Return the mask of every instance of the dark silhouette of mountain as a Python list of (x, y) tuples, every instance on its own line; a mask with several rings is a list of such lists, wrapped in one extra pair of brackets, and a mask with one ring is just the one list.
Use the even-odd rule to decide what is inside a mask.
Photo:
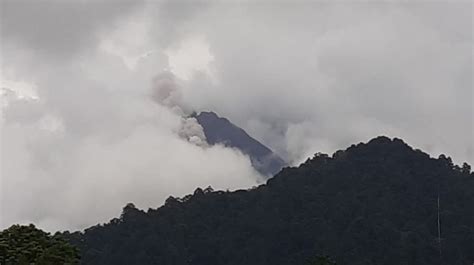
[(474, 261), (474, 175), (467, 164), (460, 167), (453, 164), (450, 158), (443, 156), (435, 159), (419, 150), (414, 150), (401, 140), (378, 137), (365, 144), (354, 145), (343, 151), (338, 151), (331, 156), (319, 153), (298, 167), (284, 169), (265, 184), (253, 189), (228, 192), (197, 189), (194, 194), (179, 198), (169, 197), (162, 207), (144, 212), (130, 204), (125, 207), (121, 216), (104, 225), (99, 225), (86, 229), (84, 233), (63, 233), (72, 243), (80, 248), (83, 264), (98, 265), (114, 264), (221, 265), (272, 265), (305, 264), (308, 259), (317, 255), (330, 255), (341, 265), (471, 265)]
[(200, 112), (202, 113), (192, 115), (203, 128), (208, 144), (212, 145), (217, 144), (221, 144), (241, 150), (244, 154), (248, 155), (254, 168), (264, 176), (272, 176), (280, 171), (286, 164), (284, 160), (267, 147), (247, 134), (244, 130), (230, 122), (228, 119), (220, 117), (215, 112)]

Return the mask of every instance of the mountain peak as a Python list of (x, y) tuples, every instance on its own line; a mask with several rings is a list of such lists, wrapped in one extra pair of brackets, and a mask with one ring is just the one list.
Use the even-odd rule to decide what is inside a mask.
[(209, 111), (203, 111), (198, 114), (196, 114), (196, 116), (207, 117), (218, 119), (221, 118), (221, 119), (225, 119), (226, 118), (222, 118), (218, 116), (215, 112)]
[(236, 148), (248, 155), (254, 168), (263, 175), (267, 176), (271, 176), (277, 173), (286, 165), (285, 161), (276, 154), (270, 149), (252, 137), (241, 128), (235, 125), (227, 119), (219, 116), (215, 112), (210, 111), (206, 112), (194, 113), (192, 115), (202, 127), (207, 141), (209, 145), (222, 144), (229, 147)]
[[(390, 138), (386, 136), (379, 136), (370, 140), (366, 143), (360, 143), (356, 145), (353, 145), (344, 151), (343, 152), (352, 153), (360, 155), (362, 154), (367, 155), (373, 155), (377, 156), (394, 154), (399, 153), (405, 155), (413, 154), (417, 152), (406, 143), (402, 140), (398, 138)], [(339, 151), (335, 153), (342, 152), (342, 151)]]
[(383, 136), (378, 136), (370, 140), (369, 140), (368, 144), (387, 144), (392, 142), (392, 139), (386, 136), (382, 135)]
[(389, 145), (393, 147), (408, 147), (411, 149), (408, 144), (407, 144), (401, 139), (397, 138), (393, 138), (393, 139), (386, 136), (378, 136), (368, 141), (367, 145), (385, 145), (383, 146)]

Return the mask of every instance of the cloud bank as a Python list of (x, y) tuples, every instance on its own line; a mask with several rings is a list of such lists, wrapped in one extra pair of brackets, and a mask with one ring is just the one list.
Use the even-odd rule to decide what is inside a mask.
[(317, 152), (330, 152), (381, 134), (400, 137), (434, 155), (445, 153), (453, 157), (454, 161), (474, 163), (472, 67), (472, 3), (468, 2), (380, 2), (206, 1), (7, 1), (1, 1), (1, 66), (2, 96), (0, 228), (16, 223), (33, 222), (48, 230), (83, 228), (116, 216), (125, 203), (132, 202), (143, 208), (160, 206), (168, 195), (181, 196), (207, 184), (219, 189), (245, 188), (256, 184), (259, 177), (250, 164), (249, 159), (238, 152), (221, 146), (205, 146), (199, 124), (185, 116), (192, 111), (212, 110), (230, 119), (294, 164)]

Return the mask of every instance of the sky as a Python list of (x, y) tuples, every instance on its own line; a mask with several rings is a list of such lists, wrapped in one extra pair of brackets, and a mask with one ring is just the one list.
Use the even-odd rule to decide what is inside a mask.
[(193, 192), (197, 187), (234, 190), (259, 185), (262, 178), (251, 166), (249, 159), (237, 150), (219, 146), (206, 146), (202, 129), (188, 114), (194, 111), (213, 111), (229, 119), (284, 158), (292, 165), (297, 165), (317, 152), (329, 153), (380, 135), (400, 138), (435, 157), (444, 152), (459, 164), (465, 161), (474, 164), (473, 91), (473, 5), (471, 1), (214, 1), (192, 1), (32, 0), (0, 0), (0, 80), (1, 84), (0, 199), (0, 229), (15, 223), (33, 223), (49, 231), (82, 229), (118, 216), (125, 203), (131, 202), (143, 209), (159, 207), (169, 195), (180, 196)]

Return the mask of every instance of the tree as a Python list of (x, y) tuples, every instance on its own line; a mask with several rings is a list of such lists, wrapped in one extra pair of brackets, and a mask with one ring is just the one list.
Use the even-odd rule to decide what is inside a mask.
[(469, 174), (471, 173), (471, 166), (469, 164), (465, 163), (463, 163), (461, 171), (464, 173)]
[(440, 160), (444, 162), (448, 167), (453, 168), (454, 166), (454, 164), (451, 158), (446, 156), (443, 154), (441, 154), (438, 158), (438, 160)]
[(55, 264), (78, 264), (79, 260), (78, 250), (62, 238), (59, 234), (52, 235), (37, 228), (31, 224), (27, 226), (19, 225), (14, 225), (7, 229), (0, 232), (0, 264), (34, 264), (38, 265)]

